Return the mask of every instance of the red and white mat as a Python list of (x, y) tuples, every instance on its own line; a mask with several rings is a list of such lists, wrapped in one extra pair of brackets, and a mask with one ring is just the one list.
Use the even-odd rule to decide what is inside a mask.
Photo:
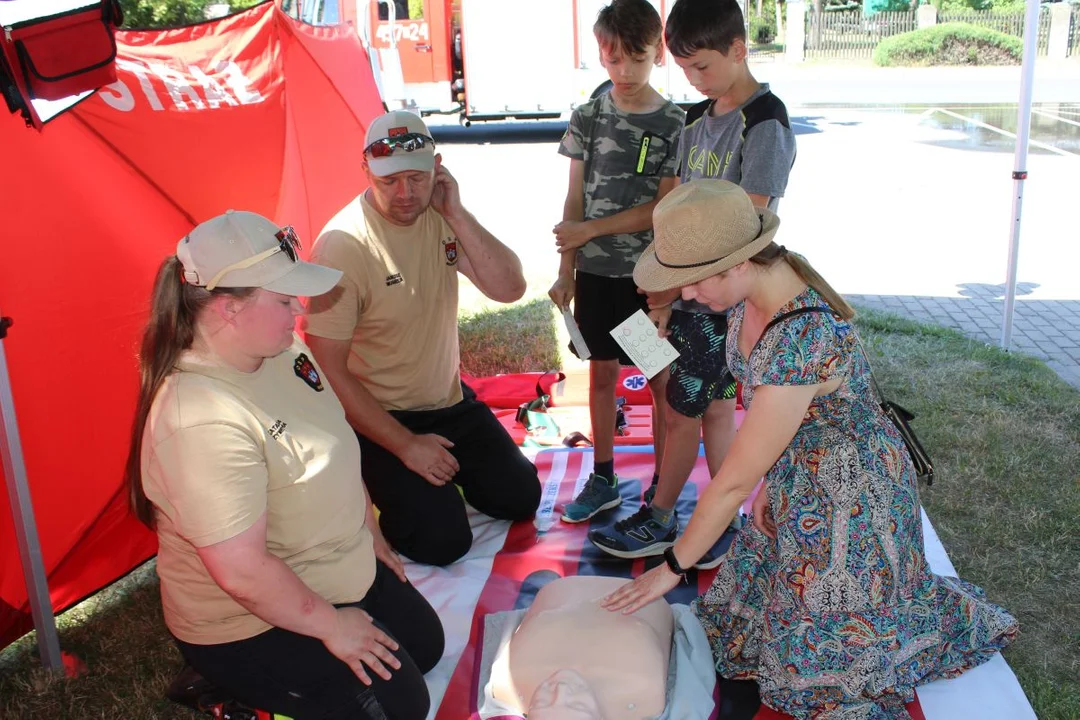
[[(573, 497), (593, 467), (590, 450), (553, 449), (540, 452), (535, 457), (544, 491), (537, 521), (512, 524), (472, 514), (474, 545), (466, 558), (444, 569), (407, 563), (408, 576), (439, 613), (447, 637), (443, 660), (426, 676), (433, 706), (428, 720), (473, 720), (477, 715), (477, 682), (479, 670), (479, 640), (485, 614), (526, 607), (539, 587), (555, 576), (598, 575), (631, 578), (660, 561), (656, 559), (631, 561), (614, 559), (598, 551), (587, 541), (588, 524), (570, 525), (560, 522), (556, 509)], [(1035, 720), (1035, 715), (1010, 668), (999, 654), (991, 661), (955, 679), (935, 682), (919, 688), (912, 712), (915, 719), (921, 711), (926, 720), (954, 720), (960, 717), (983, 720)], [(616, 461), (624, 501), (621, 509), (593, 520), (602, 526), (637, 510), (642, 489), (652, 477), (654, 460), (651, 447), (617, 449)], [(944, 575), (957, 574), (927, 517), (923, 515), (925, 551), (933, 572)], [(681, 497), (678, 509), (684, 523), (709, 475), (702, 457)], [(687, 604), (711, 583), (713, 572), (695, 572), (688, 586), (681, 586), (668, 595), (669, 602)]]

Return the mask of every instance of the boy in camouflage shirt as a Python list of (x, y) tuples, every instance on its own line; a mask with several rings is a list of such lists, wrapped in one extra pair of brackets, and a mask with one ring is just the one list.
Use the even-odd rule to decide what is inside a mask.
[[(652, 239), (652, 211), (657, 201), (674, 187), (679, 138), (684, 118), (684, 112), (649, 86), (650, 71), (661, 56), (662, 23), (649, 0), (615, 0), (599, 13), (594, 29), (601, 51), (601, 60), (614, 87), (574, 111), (558, 152), (571, 158), (570, 182), (561, 223), (554, 228), (561, 261), (559, 277), (548, 294), (564, 310), (574, 301), (574, 315), (590, 353), (590, 402), (595, 468), (579, 496), (564, 508), (563, 521), (577, 523), (621, 504), (614, 467), (615, 401), (620, 365), (634, 365), (610, 335), (611, 330), (639, 309), (648, 311), (645, 295), (639, 293), (632, 277), (636, 261)], [(667, 371), (650, 380), (653, 399), (653, 430), (659, 469), (664, 441), (663, 402)]]

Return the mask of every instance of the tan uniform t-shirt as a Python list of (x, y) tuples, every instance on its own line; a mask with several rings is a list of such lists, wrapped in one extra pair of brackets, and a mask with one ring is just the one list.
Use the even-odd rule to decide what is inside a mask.
[(310, 350), (298, 339), (280, 356), (265, 360), (257, 371), (247, 374), (191, 352), (185, 354), (154, 400), (143, 438), (142, 455), (143, 489), (155, 506), (159, 545), (158, 565), (166, 625), (176, 637), (193, 644), (216, 644), (249, 638), (271, 627), (234, 601), (211, 577), (195, 551), (231, 538), (248, 529), (267, 512), (267, 549), (286, 563), (307, 586), (333, 604), (362, 600), (374, 580), (375, 564), (371, 534), (365, 526), (366, 498), (361, 478), (359, 445), (337, 398), (314, 363)]
[(341, 270), (345, 274), (334, 291), (310, 300), (304, 327), (309, 334), (334, 340), (352, 340), (348, 368), (386, 410), (427, 410), (448, 407), (461, 401), (457, 320), (458, 287), (457, 262), (461, 249), (452, 230), (441, 215), (430, 207), (412, 226), (402, 227), (388, 222), (361, 195), (338, 213), (325, 228), (314, 246), (311, 261)]

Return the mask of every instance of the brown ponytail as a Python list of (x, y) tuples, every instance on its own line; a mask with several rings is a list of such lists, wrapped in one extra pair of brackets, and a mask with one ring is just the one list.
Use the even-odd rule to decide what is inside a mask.
[(773, 265), (781, 259), (785, 260), (800, 279), (819, 294), (833, 310), (845, 320), (851, 320), (855, 315), (855, 310), (838, 292), (834, 290), (803, 256), (789, 251), (775, 243), (771, 243), (749, 260), (754, 264), (769, 267)]
[(149, 320), (143, 334), (139, 355), (140, 387), (125, 473), (130, 509), (141, 522), (152, 529), (154, 525), (154, 508), (143, 491), (141, 469), (143, 433), (152, 405), (157, 393), (169, 375), (173, 372), (182, 352), (190, 348), (195, 336), (196, 320), (200, 311), (217, 293), (243, 297), (255, 292), (252, 288), (220, 288), (210, 292), (200, 287), (182, 283), (181, 278), (182, 265), (176, 256), (170, 256), (160, 265), (154, 282)]

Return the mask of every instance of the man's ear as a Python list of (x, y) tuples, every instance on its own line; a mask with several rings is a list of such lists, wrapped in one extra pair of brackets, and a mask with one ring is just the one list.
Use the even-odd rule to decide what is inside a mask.
[(435, 153), (435, 161), (434, 170), (437, 172), (441, 168), (442, 164), (442, 158), (441, 153)]

